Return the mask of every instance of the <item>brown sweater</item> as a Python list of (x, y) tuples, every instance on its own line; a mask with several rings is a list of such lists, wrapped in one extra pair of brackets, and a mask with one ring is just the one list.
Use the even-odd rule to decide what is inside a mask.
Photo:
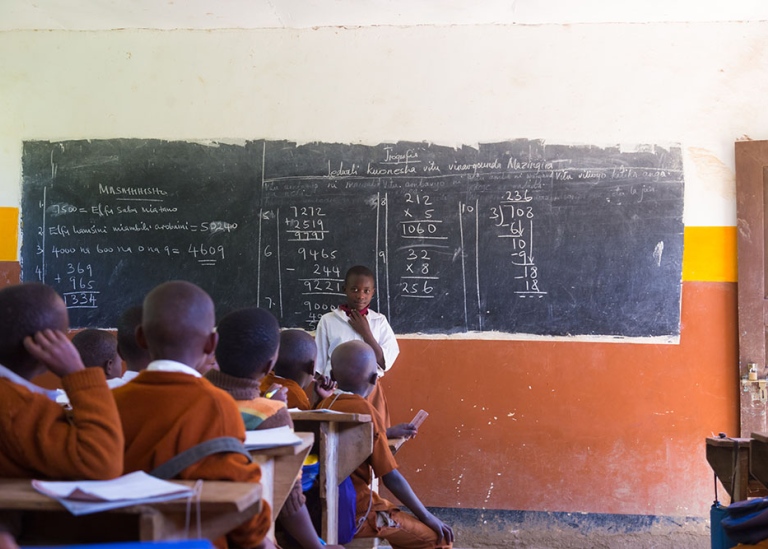
[[(139, 470), (150, 471), (180, 453), (206, 440), (219, 437), (234, 437), (244, 442), (245, 429), (236, 404), (229, 395), (211, 385), (206, 379), (179, 372), (143, 371), (131, 382), (113, 391), (121, 417), (126, 440), (125, 451), (125, 473)], [(257, 463), (248, 463), (244, 455), (233, 453), (219, 453), (205, 458), (184, 470), (177, 478), (186, 479), (227, 480), (243, 482), (261, 482), (261, 469)], [(262, 511), (228, 534), (227, 539), (237, 547), (249, 548), (257, 546), (267, 534), (271, 523), (271, 509), (263, 502)]]
[(0, 477), (64, 479), (110, 479), (123, 473), (123, 437), (120, 421), (111, 390), (107, 386), (103, 370), (99, 368), (88, 368), (64, 377), (63, 386), (70, 399), (72, 410), (68, 413), (60, 406), (43, 395), (37, 394), (6, 379), (0, 379)]

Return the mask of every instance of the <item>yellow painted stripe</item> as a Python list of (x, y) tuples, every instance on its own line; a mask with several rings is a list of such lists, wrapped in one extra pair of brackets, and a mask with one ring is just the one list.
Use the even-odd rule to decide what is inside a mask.
[[(737, 257), (736, 226), (689, 226), (684, 229), (683, 281), (726, 282), (737, 282)], [(18, 261), (18, 245), (19, 209), (12, 207), (0, 207), (0, 261)]]
[(727, 282), (737, 282), (737, 239), (736, 226), (692, 226), (684, 228), (683, 281)]
[(18, 208), (10, 207), (0, 207), (0, 261), (16, 261), (18, 252), (18, 240), (19, 212)]

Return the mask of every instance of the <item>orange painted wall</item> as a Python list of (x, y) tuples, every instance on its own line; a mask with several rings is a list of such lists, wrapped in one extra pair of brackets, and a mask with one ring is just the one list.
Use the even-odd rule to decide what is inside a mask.
[(428, 506), (686, 516), (706, 514), (713, 498), (712, 472), (705, 459), (704, 438), (720, 431), (738, 435), (736, 296), (735, 283), (685, 283), (683, 287), (681, 345), (656, 345), (512, 341), (401, 340), (401, 357), (384, 381), (394, 422), (408, 421), (419, 407), (431, 412), (418, 437), (402, 448), (397, 458), (405, 475)]
[[(680, 345), (651, 344), (437, 339), (400, 339), (401, 357), (384, 379), (394, 422), (409, 421), (421, 407), (431, 413), (418, 437), (405, 445), (397, 455), (401, 468), (426, 505), (445, 507), (688, 516), (705, 516), (713, 498), (712, 472), (705, 460), (704, 438), (722, 431), (737, 436), (739, 407), (737, 362), (736, 227), (685, 227)], [(11, 241), (0, 247), (0, 287), (18, 281), (17, 208), (0, 209), (0, 233)], [(59, 384), (55, 375), (37, 379), (50, 387)]]

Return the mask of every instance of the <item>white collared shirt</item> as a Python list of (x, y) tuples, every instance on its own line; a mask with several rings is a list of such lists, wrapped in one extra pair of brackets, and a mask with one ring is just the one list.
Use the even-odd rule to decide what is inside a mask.
[[(331, 354), (338, 345), (347, 341), (364, 339), (350, 326), (346, 313), (340, 309), (335, 309), (334, 311), (324, 314), (319, 321), (315, 337), (318, 351), (314, 370), (324, 375), (330, 375), (331, 366), (330, 361)], [(382, 349), (385, 361), (385, 371), (390, 369), (399, 354), (399, 346), (393, 331), (384, 315), (370, 309), (366, 315), (372, 334)], [(384, 375), (379, 368), (379, 376)]]
[(147, 371), (153, 371), (174, 372), (183, 373), (197, 377), (202, 377), (198, 371), (185, 364), (171, 360), (154, 360), (146, 368)]
[(112, 389), (123, 386), (124, 385), (138, 376), (139, 372), (128, 370), (119, 378), (115, 378), (107, 380), (107, 385)]
[(22, 386), (26, 388), (31, 392), (41, 394), (55, 402), (60, 395), (65, 395), (64, 391), (60, 389), (53, 390), (49, 390), (34, 384), (2, 365), (0, 365), (0, 378), (4, 378), (14, 383)]

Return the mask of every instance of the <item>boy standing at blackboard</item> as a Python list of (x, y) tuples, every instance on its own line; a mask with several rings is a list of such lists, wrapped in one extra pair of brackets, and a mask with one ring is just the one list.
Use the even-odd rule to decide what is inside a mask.
[[(380, 378), (391, 368), (399, 353), (399, 347), (394, 333), (385, 316), (368, 308), (375, 293), (375, 278), (373, 272), (367, 267), (358, 265), (352, 267), (347, 271), (343, 288), (347, 301), (334, 310), (322, 316), (317, 326), (316, 341), (318, 349), (316, 371), (325, 376), (331, 376), (331, 356), (335, 348), (342, 343), (355, 340), (364, 341), (373, 349), (378, 367), (377, 373)], [(414, 425), (407, 423), (391, 426), (387, 401), (382, 387), (378, 382), (367, 399), (380, 415), (387, 429), (387, 438), (413, 437), (417, 431)]]

